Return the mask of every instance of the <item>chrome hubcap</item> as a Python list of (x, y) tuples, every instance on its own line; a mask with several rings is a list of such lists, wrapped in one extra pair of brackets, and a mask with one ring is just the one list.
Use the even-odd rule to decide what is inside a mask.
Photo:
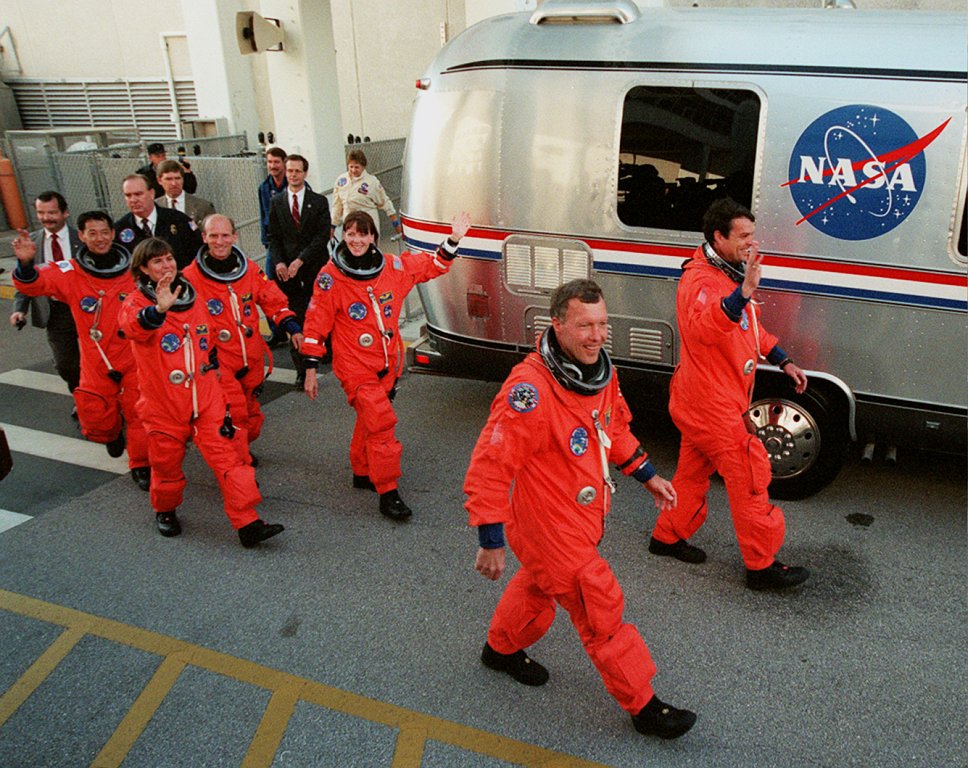
[(820, 431), (809, 413), (789, 400), (763, 400), (753, 404), (748, 413), (757, 436), (763, 444), (770, 459), (774, 477), (789, 478), (807, 471), (818, 458), (820, 447)]

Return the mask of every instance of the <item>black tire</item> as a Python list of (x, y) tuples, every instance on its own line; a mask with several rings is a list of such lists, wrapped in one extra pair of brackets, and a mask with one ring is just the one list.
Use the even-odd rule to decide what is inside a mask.
[(801, 394), (796, 394), (791, 385), (774, 383), (756, 391), (749, 415), (756, 433), (766, 448), (773, 467), (773, 479), (769, 487), (770, 496), (779, 499), (802, 499), (817, 493), (835, 479), (843, 464), (849, 442), (845, 419), (818, 388), (814, 387)]

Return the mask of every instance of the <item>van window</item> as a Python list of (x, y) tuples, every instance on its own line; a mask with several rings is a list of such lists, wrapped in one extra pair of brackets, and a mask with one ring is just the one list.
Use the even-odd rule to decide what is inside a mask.
[(700, 232), (702, 215), (713, 200), (727, 195), (744, 205), (751, 207), (760, 107), (758, 94), (740, 89), (641, 86), (631, 89), (625, 100), (620, 145), (617, 216), (627, 225)]

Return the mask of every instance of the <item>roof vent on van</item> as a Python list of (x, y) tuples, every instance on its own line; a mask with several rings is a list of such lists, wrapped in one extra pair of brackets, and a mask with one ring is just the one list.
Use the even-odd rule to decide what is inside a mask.
[(625, 24), (638, 20), (640, 14), (638, 6), (630, 0), (610, 0), (606, 2), (595, 2), (595, 0), (545, 0), (531, 16), (530, 23), (534, 25), (551, 24)]

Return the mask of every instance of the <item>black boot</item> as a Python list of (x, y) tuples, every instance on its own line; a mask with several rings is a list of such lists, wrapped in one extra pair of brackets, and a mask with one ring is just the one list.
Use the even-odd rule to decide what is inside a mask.
[(379, 507), (380, 513), (398, 522), (407, 521), (412, 515), (412, 511), (404, 502), (400, 496), (397, 489), (393, 489), (384, 493), (380, 494), (379, 503)]
[(810, 575), (809, 570), (803, 567), (787, 566), (776, 560), (766, 569), (753, 570), (747, 569), (746, 574), (747, 587), (756, 590), (769, 589), (784, 589), (796, 586), (804, 582)]
[(632, 716), (633, 725), (638, 732), (647, 735), (653, 735), (665, 739), (674, 739), (683, 735), (695, 724), (697, 717), (695, 713), (684, 709), (678, 709), (659, 700), (657, 696), (654, 695), (640, 712)]
[(156, 525), (159, 532), (162, 536), (169, 537), (173, 537), (178, 536), (181, 532), (181, 527), (175, 510), (156, 512)]
[(123, 429), (114, 439), (105, 445), (108, 455), (114, 458), (120, 457), (124, 452), (126, 444)]
[(142, 467), (136, 467), (131, 469), (131, 477), (141, 490), (148, 492), (150, 488), (150, 466), (144, 466)]
[(483, 664), (493, 670), (505, 672), (518, 682), (530, 686), (537, 686), (544, 685), (549, 679), (548, 670), (540, 664), (527, 656), (524, 650), (519, 650), (512, 654), (502, 654), (494, 650), (489, 643), (485, 643), (481, 655), (481, 660)]
[(268, 524), (259, 518), (237, 530), (242, 547), (250, 548), (255, 546), (261, 542), (279, 534), (284, 530), (284, 526), (280, 524)]
[(360, 475), (354, 474), (352, 484), (353, 488), (358, 489), (370, 490), (375, 492), (376, 490), (375, 486), (368, 475)]
[(663, 556), (670, 556), (683, 562), (694, 564), (698, 564), (706, 561), (706, 555), (705, 551), (698, 547), (692, 545), (682, 538), (673, 544), (668, 544), (660, 541), (652, 537), (649, 544), (648, 551), (652, 554)]

